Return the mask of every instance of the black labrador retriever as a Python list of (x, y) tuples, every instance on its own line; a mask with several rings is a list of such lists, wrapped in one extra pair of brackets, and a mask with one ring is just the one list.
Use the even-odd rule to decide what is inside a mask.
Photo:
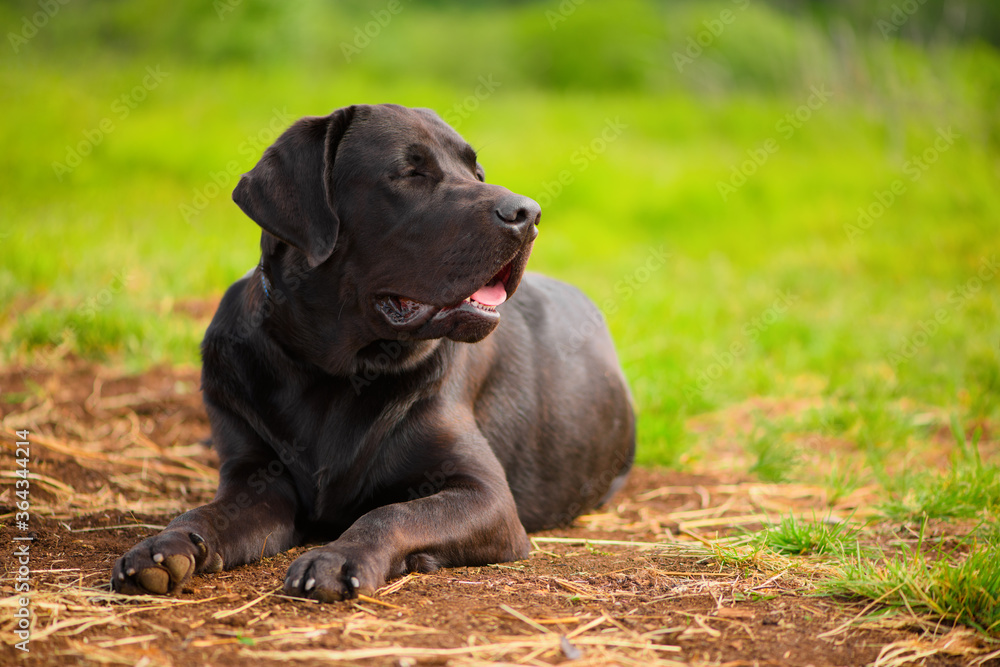
[(606, 500), (624, 481), (634, 455), (635, 423), (628, 389), (599, 311), (577, 289), (540, 275), (523, 275), (541, 213), (537, 202), (486, 182), (474, 150), (432, 111), (390, 105), (356, 106), (295, 122), (239, 181), (232, 198), (262, 229), (260, 265), (228, 290), (203, 340), (202, 389), (220, 462), (220, 485), (214, 501), (178, 516), (160, 533), (139, 543), (113, 565), (112, 588), (123, 593), (173, 593), (195, 573), (233, 568), (311, 541), (329, 542), (305, 553), (291, 565), (283, 584), (286, 594), (329, 601), (372, 592), (394, 576), (446, 566), (480, 565), (526, 558), (531, 547), (526, 533), (557, 526)]

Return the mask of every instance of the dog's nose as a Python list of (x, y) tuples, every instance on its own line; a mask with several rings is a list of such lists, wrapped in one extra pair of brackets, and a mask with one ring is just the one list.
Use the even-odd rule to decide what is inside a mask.
[(531, 198), (521, 195), (511, 194), (500, 200), (496, 206), (495, 213), (502, 222), (519, 230), (538, 224), (540, 217), (541, 209), (539, 204)]

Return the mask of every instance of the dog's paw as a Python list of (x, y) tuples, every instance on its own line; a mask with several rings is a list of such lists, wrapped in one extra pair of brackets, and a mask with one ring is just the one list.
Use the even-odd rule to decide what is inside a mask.
[[(185, 531), (165, 531), (139, 543), (119, 559), (113, 567), (111, 584), (114, 591), (127, 594), (164, 594), (173, 593), (189, 580), (196, 570), (199, 563), (205, 563), (209, 555), (206, 543), (198, 534)], [(222, 563), (217, 554), (214, 553), (208, 568), (213, 571), (222, 570)]]
[(360, 594), (371, 594), (386, 582), (385, 568), (379, 565), (376, 558), (360, 549), (348, 547), (338, 547), (335, 543), (308, 551), (293, 562), (286, 576), (283, 589), (286, 595), (313, 599), (326, 602), (355, 598)]

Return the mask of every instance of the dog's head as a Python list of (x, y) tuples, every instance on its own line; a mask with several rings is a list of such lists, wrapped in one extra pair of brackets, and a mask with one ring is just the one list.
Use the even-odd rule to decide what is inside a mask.
[[(287, 290), (291, 302), (330, 312), (340, 325), (351, 326), (361, 338), (419, 340), (446, 338), (467, 342), (480, 341), (497, 327), (500, 316), (496, 308), (514, 293), (523, 274), (536, 232), (541, 210), (537, 202), (486, 182), (473, 148), (432, 111), (391, 105), (359, 106), (342, 108), (325, 117), (306, 117), (296, 122), (267, 149), (256, 166), (241, 178), (232, 196), (241, 209), (263, 228), (262, 245), (265, 266), (277, 280), (292, 269), (305, 277), (298, 289)], [(317, 326), (323, 318), (315, 312), (308, 316)]]

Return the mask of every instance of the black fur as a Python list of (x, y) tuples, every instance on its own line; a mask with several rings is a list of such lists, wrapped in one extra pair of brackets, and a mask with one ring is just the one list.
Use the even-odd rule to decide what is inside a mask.
[[(565, 524), (615, 491), (630, 468), (634, 450), (634, 419), (628, 391), (600, 313), (576, 288), (524, 271), (541, 213), (536, 202), (487, 183), (472, 148), (432, 112), (389, 105), (347, 107), (325, 117), (303, 118), (286, 131), (235, 188), (234, 201), (263, 228), (261, 265), (228, 290), (203, 341), (203, 393), (221, 463), (219, 491), (211, 503), (180, 515), (161, 533), (138, 544), (114, 564), (114, 590), (130, 593), (170, 593), (196, 573), (235, 567), (307, 542), (330, 542), (298, 557), (285, 577), (285, 593), (328, 601), (370, 592), (407, 571), (515, 560), (528, 555), (528, 532)], [(485, 285), (502, 283), (509, 300), (494, 310), (464, 300)]]

